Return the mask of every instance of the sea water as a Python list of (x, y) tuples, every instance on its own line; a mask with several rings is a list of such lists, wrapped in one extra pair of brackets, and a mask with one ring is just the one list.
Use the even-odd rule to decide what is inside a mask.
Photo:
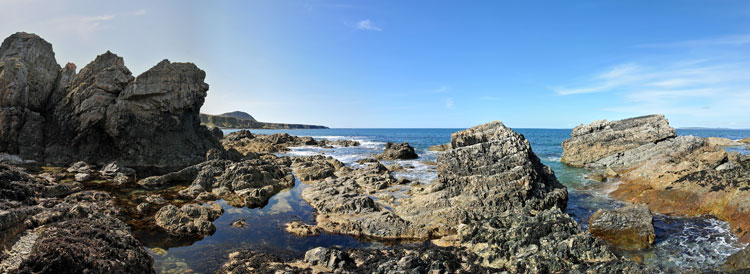
[[(415, 243), (379, 243), (344, 235), (323, 233), (317, 236), (297, 237), (284, 231), (284, 224), (293, 221), (314, 223), (315, 210), (301, 198), (301, 192), (306, 186), (297, 181), (293, 188), (281, 192), (273, 197), (265, 207), (257, 209), (235, 208), (219, 200), (226, 213), (215, 221), (216, 232), (198, 241), (183, 243), (179, 246), (164, 246), (163, 242), (146, 242), (155, 258), (155, 269), (161, 273), (214, 273), (226, 259), (228, 254), (235, 250), (250, 249), (268, 251), (282, 257), (301, 258), (306, 250), (320, 246), (346, 248), (358, 248), (397, 244), (411, 245)], [(622, 254), (640, 260), (647, 264), (654, 265), (667, 272), (689, 269), (695, 270), (712, 269), (724, 262), (728, 256), (744, 247), (730, 231), (728, 224), (709, 217), (681, 218), (656, 214), (654, 222), (657, 237), (653, 246), (647, 250)], [(428, 150), (429, 146), (450, 142), (450, 134), (462, 129), (315, 129), (311, 130), (250, 130), (257, 134), (287, 133), (298, 136), (311, 136), (317, 139), (347, 139), (360, 141), (361, 145), (356, 147), (319, 148), (315, 147), (296, 147), (287, 152), (278, 154), (293, 156), (324, 155), (333, 157), (352, 167), (358, 167), (357, 160), (373, 157), (382, 152), (386, 142), (409, 142), (420, 156), (417, 160), (383, 161), (386, 165), (396, 163), (410, 168), (403, 172), (396, 172), (393, 176), (428, 183), (438, 178), (436, 168), (432, 162), (436, 161), (437, 153)], [(551, 167), (560, 182), (569, 189), (569, 201), (566, 211), (586, 230), (591, 215), (599, 208), (613, 209), (626, 204), (610, 198), (607, 194), (614, 189), (611, 184), (597, 182), (585, 179), (588, 172), (584, 169), (569, 167), (560, 162), (562, 151), (561, 143), (570, 136), (571, 129), (514, 129), (522, 134), (529, 140), (533, 150), (544, 164)], [(679, 135), (709, 136), (736, 139), (750, 137), (750, 131), (730, 130), (677, 130)], [(232, 227), (232, 222), (243, 219), (247, 225), (242, 228)], [(726, 149), (749, 153), (745, 147), (735, 147)], [(226, 134), (237, 130), (224, 130)], [(167, 249), (165, 253), (158, 249)]]

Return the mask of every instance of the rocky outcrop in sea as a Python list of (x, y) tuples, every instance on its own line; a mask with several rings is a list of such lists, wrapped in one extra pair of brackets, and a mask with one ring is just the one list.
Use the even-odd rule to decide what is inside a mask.
[(576, 127), (568, 140), (563, 143), (564, 152), (563, 161), (571, 165), (587, 167), (596, 173), (608, 173), (608, 169), (615, 173), (605, 177), (616, 177), (620, 184), (609, 196), (629, 202), (647, 204), (651, 210), (660, 213), (688, 216), (711, 215), (730, 223), (733, 231), (744, 242), (750, 241), (750, 162), (750, 156), (734, 152), (726, 152), (723, 146), (726, 142), (720, 140), (690, 136), (676, 136), (675, 132), (663, 115), (652, 115), (611, 122), (601, 121)]

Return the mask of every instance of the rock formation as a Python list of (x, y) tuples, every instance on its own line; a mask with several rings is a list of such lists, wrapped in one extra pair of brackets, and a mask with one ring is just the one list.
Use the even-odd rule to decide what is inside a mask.
[(208, 149), (220, 147), (218, 141), (200, 122), (198, 115), (209, 86), (203, 82), (206, 73), (190, 63), (172, 63), (165, 60), (137, 77), (133, 77), (121, 57), (109, 52), (100, 55), (76, 74), (75, 65), (69, 64), (62, 68), (57, 63), (50, 44), (33, 34), (17, 33), (7, 38), (0, 47), (0, 143), (0, 151), (18, 155), (22, 158), (63, 165), (78, 161), (104, 165), (114, 161), (129, 167), (160, 170), (181, 168), (202, 161)]
[(273, 153), (287, 151), (289, 147), (310, 146), (329, 148), (334, 145), (346, 147), (353, 146), (360, 146), (359, 142), (348, 140), (337, 140), (333, 141), (323, 140), (317, 140), (310, 137), (301, 137), (290, 135), (286, 133), (281, 133), (268, 135), (258, 134), (253, 134), (246, 130), (241, 130), (229, 134), (221, 140), (223, 147), (228, 150), (233, 149), (238, 151), (243, 154)]
[(383, 152), (378, 158), (389, 160), (403, 160), (414, 159), (419, 158), (415, 151), (413, 147), (412, 147), (407, 143), (395, 143), (387, 142), (385, 148)]
[(613, 210), (598, 209), (591, 217), (589, 223), (589, 230), (592, 235), (605, 240), (620, 248), (628, 250), (637, 250), (649, 247), (654, 241), (656, 237), (653, 224), (653, 216), (647, 206), (643, 205), (633, 205)]
[(669, 126), (668, 122), (663, 115), (651, 115), (610, 122), (606, 120), (596, 121), (587, 125), (580, 125), (572, 130), (571, 138), (563, 142), (563, 154), (561, 160), (562, 162), (572, 166), (582, 167), (606, 156), (644, 145), (644, 144), (653, 143), (676, 136), (675, 130)]
[(450, 149), (438, 156), (438, 181), (430, 185), (411, 184), (405, 196), (388, 195), (391, 199), (380, 199), (384, 194), (398, 192), (399, 183), (389, 173), (387, 169), (376, 161), (364, 167), (314, 183), (303, 191), (302, 197), (317, 209), (317, 226), (325, 231), (385, 239), (434, 239), (435, 244), (458, 247), (475, 255), (473, 263), (503, 271), (536, 273), (563, 272), (574, 269), (581, 271), (643, 270), (634, 263), (620, 260), (600, 241), (583, 232), (574, 220), (563, 212), (567, 202), (567, 191), (557, 180), (552, 171), (541, 163), (524, 137), (497, 121), (452, 134)]
[(97, 191), (81, 191), (81, 187), (73, 187), (76, 183), (67, 183), (44, 179), (40, 176), (31, 175), (15, 167), (0, 165), (0, 236), (0, 240), (5, 245), (6, 241), (14, 241), (12, 247), (0, 256), (0, 272), (7, 273), (63, 273), (153, 273), (153, 260), (140, 242), (132, 235), (128, 226), (117, 218), (121, 214), (108, 193)]
[(674, 130), (660, 114), (611, 122), (595, 122), (590, 125), (583, 125), (574, 129), (570, 139), (565, 141), (563, 146), (566, 163), (581, 165), (594, 171), (613, 170), (622, 183), (610, 196), (633, 203), (646, 203), (652, 211), (661, 213), (694, 216), (710, 214), (730, 223), (734, 232), (745, 242), (750, 241), (750, 170), (750, 156), (724, 150), (722, 146), (712, 143), (710, 139), (691, 136), (674, 136)]
[(205, 206), (194, 204), (186, 204), (179, 208), (172, 205), (167, 205), (163, 207), (156, 213), (155, 218), (156, 224), (170, 233), (182, 236), (202, 236), (211, 234), (215, 231), (215, 227), (212, 222), (223, 214), (223, 210), (221, 205), (209, 201), (209, 205)]

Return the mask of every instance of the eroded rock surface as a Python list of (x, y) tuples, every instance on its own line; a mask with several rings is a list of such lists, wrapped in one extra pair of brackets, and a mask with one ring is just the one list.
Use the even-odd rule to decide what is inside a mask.
[(137, 77), (133, 77), (121, 57), (109, 52), (100, 55), (76, 74), (75, 65), (69, 64), (62, 68), (57, 64), (51, 45), (34, 34), (16, 33), (7, 38), (0, 47), (0, 125), (0, 151), (18, 155), (22, 158), (63, 165), (76, 161), (105, 165), (115, 160), (128, 167), (163, 170), (176, 169), (203, 161), (207, 149), (220, 147), (217, 138), (201, 125), (198, 115), (209, 86), (203, 82), (206, 73), (190, 63), (172, 63), (165, 60)]
[[(598, 172), (609, 169), (615, 172), (618, 179), (622, 183), (610, 196), (629, 202), (647, 204), (651, 210), (660, 213), (690, 216), (711, 215), (730, 223), (734, 232), (745, 242), (750, 241), (750, 163), (750, 156), (724, 150), (723, 144), (717, 144), (715, 140), (693, 136), (673, 136), (670, 132), (674, 131), (661, 115), (627, 119), (604, 124), (639, 124), (637, 127), (609, 126), (599, 126), (601, 122), (580, 126), (574, 129), (570, 139), (564, 143), (565, 154), (574, 159), (582, 158), (587, 160), (571, 163), (582, 163), (585, 167)], [(611, 145), (618, 150), (601, 150)], [(596, 136), (613, 136), (613, 138), (600, 138)]]
[(334, 176), (337, 174), (347, 173), (351, 170), (346, 167), (343, 163), (331, 157), (316, 155), (317, 156), (298, 157), (293, 161), (292, 166), (294, 173), (299, 180), (303, 182), (310, 182), (320, 180)]
[(654, 241), (656, 237), (653, 224), (653, 216), (647, 206), (643, 205), (633, 205), (613, 210), (598, 209), (591, 217), (589, 223), (589, 230), (592, 235), (605, 240), (620, 248), (628, 250), (637, 250), (649, 247)]
[(387, 142), (385, 148), (383, 152), (379, 157), (382, 159), (391, 160), (401, 160), (414, 159), (419, 158), (415, 151), (413, 147), (412, 147), (407, 143), (395, 143)]
[(331, 177), (313, 184), (303, 191), (302, 197), (316, 208), (318, 227), (330, 232), (389, 239), (433, 239), (438, 245), (455, 246), (474, 255), (473, 265), (493, 268), (497, 271), (540, 273), (578, 271), (646, 271), (635, 263), (621, 260), (610, 251), (605, 244), (582, 231), (575, 221), (563, 212), (567, 202), (567, 191), (557, 180), (551, 170), (540, 162), (524, 137), (496, 121), (452, 134), (451, 148), (438, 156), (438, 181), (428, 185), (412, 184), (406, 194), (391, 195), (398, 183), (379, 162), (361, 162), (368, 165), (343, 176)]
[(590, 124), (577, 126), (571, 133), (571, 137), (562, 144), (564, 150), (561, 161), (572, 166), (582, 167), (606, 156), (638, 147), (645, 144), (652, 143), (677, 136), (675, 130), (669, 126), (668, 122), (663, 115), (651, 115), (615, 121), (600, 120)]
[(202, 236), (211, 234), (215, 231), (215, 227), (212, 222), (218, 218), (224, 213), (221, 205), (209, 201), (208, 205), (203, 206), (195, 204), (186, 204), (179, 208), (172, 205), (167, 205), (163, 207), (156, 213), (155, 218), (156, 224), (170, 233), (182, 236)]

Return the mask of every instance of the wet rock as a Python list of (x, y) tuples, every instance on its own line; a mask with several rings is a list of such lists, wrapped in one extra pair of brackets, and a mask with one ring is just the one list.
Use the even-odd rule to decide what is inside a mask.
[(51, 45), (34, 34), (17, 33), (5, 39), (0, 47), (0, 121), (4, 126), (0, 131), (0, 151), (37, 161), (62, 165), (80, 161), (101, 165), (116, 161), (130, 167), (165, 170), (180, 168), (203, 161), (207, 149), (220, 147), (218, 139), (199, 123), (198, 113), (206, 95), (208, 85), (204, 83), (205, 73), (191, 63), (171, 63), (165, 60), (137, 77), (133, 77), (121, 58), (110, 52), (103, 53), (76, 74), (75, 65), (69, 64), (62, 68), (57, 64)]
[(345, 167), (343, 163), (331, 157), (326, 157), (317, 155), (315, 156), (299, 157), (294, 160), (292, 164), (292, 169), (299, 180), (303, 182), (311, 182), (324, 179), (333, 176), (338, 172), (348, 172), (348, 168)]
[(216, 273), (233, 274), (265, 274), (288, 273), (296, 273), (313, 274), (312, 269), (304, 270), (281, 262), (285, 262), (280, 258), (271, 254), (252, 250), (247, 250), (245, 251), (236, 251), (229, 254), (228, 260)]
[(390, 172), (402, 172), (406, 170), (404, 167), (397, 163), (392, 165), (386, 166), (386, 169)]
[(216, 203), (210, 202), (205, 206), (194, 204), (188, 204), (184, 205), (180, 208), (172, 205), (166, 205), (159, 210), (154, 217), (157, 225), (172, 234), (183, 236), (202, 236), (211, 234), (215, 231), (215, 227), (212, 222), (223, 214), (222, 206)]
[(292, 221), (294, 222), (287, 223), (284, 230), (294, 235), (299, 237), (303, 237), (319, 235), (320, 230), (317, 226), (301, 223), (302, 222)]
[(239, 219), (241, 220), (237, 220), (232, 223), (231, 226), (237, 228), (243, 228), (247, 226), (247, 224), (245, 220)]
[(589, 220), (589, 231), (594, 236), (605, 240), (620, 248), (628, 250), (637, 250), (647, 248), (654, 242), (655, 236), (653, 221), (653, 216), (647, 206), (643, 205), (633, 205), (613, 210), (598, 209)]
[(343, 147), (349, 147), (360, 146), (360, 142), (352, 140), (334, 140), (332, 141), (326, 141), (326, 144), (331, 145)]
[(327, 269), (346, 269), (351, 268), (352, 263), (349, 258), (344, 255), (340, 250), (320, 247), (306, 251), (304, 258), (304, 261), (307, 265), (312, 266), (319, 266), (323, 267)]
[(105, 216), (100, 217), (66, 221), (47, 226), (36, 241), (31, 251), (31, 255), (20, 264), (17, 273), (63, 273), (60, 271), (67, 271), (64, 273), (155, 273), (153, 269), (153, 260), (139, 241), (131, 235), (128, 226), (116, 218)]
[(737, 142), (748, 144), (750, 144), (750, 138), (744, 138), (740, 140)]
[(562, 144), (564, 151), (561, 160), (562, 162), (572, 166), (582, 167), (601, 158), (644, 145), (650, 143), (654, 143), (668, 138), (672, 138), (676, 136), (675, 130), (669, 126), (668, 122), (663, 115), (651, 115), (616, 121), (599, 120), (587, 125), (580, 125), (573, 129), (571, 137)]
[(414, 159), (419, 158), (415, 151), (413, 147), (412, 147), (407, 143), (395, 143), (387, 142), (383, 153), (378, 156), (382, 159), (393, 160), (399, 160)]

